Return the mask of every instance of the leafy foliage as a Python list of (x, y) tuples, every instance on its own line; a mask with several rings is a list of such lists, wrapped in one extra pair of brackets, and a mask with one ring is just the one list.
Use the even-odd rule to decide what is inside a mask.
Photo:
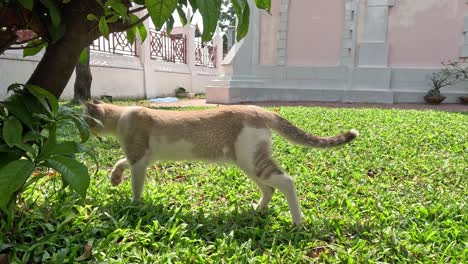
[[(85, 12), (82, 23), (85, 24), (89, 22), (94, 23), (101, 35), (107, 38), (112, 31), (127, 31), (131, 43), (135, 41), (135, 33), (139, 33), (142, 40), (146, 39), (146, 29), (133, 13), (136, 10), (140, 10), (140, 4), (147, 11), (157, 29), (161, 28), (165, 25), (167, 30), (171, 31), (174, 21), (173, 16), (175, 12), (184, 25), (190, 21), (184, 10), (190, 7), (194, 12), (198, 11), (203, 19), (204, 31), (202, 35), (203, 42), (211, 40), (219, 21), (227, 18), (232, 20), (234, 10), (238, 20), (238, 40), (242, 39), (247, 33), (249, 24), (250, 8), (247, 0), (161, 0), (115, 0), (97, 1), (93, 0), (90, 4), (83, 4), (81, 12)], [(67, 29), (63, 14), (72, 1), (47, 0), (32, 0), (10, 1), (2, 0), (0, 9), (12, 16), (19, 16), (20, 12), (16, 13), (12, 10), (28, 10), (26, 19), (18, 19), (17, 23), (4, 22), (0, 19), (0, 25), (9, 28), (34, 30), (38, 37), (30, 41), (24, 53), (24, 57), (36, 54), (50, 43), (55, 43), (63, 37)], [(271, 5), (271, 0), (255, 0), (256, 6), (269, 12)], [(221, 12), (223, 6), (228, 7), (228, 13)], [(19, 22), (31, 20), (29, 23)]]
[(86, 142), (89, 137), (88, 128), (82, 117), (64, 106), (59, 106), (57, 99), (48, 92), (36, 86), (17, 84), (13, 84), (7, 89), (14, 93), (0, 104), (0, 209), (7, 213), (16, 199), (16, 194), (26, 187), (39, 180), (46, 173), (39, 173), (34, 177), (30, 177), (33, 171), (42, 171), (51, 168), (61, 173), (64, 184), (84, 196), (89, 185), (89, 174), (86, 166), (74, 158), (76, 154), (89, 152), (84, 146), (74, 141), (60, 141), (57, 137), (57, 130), (68, 123), (75, 123), (81, 136), (82, 142)]
[[(274, 136), (274, 155), (279, 163), (295, 180), (304, 215), (305, 227), (301, 230), (292, 229), (287, 204), (283, 195), (275, 193), (269, 210), (264, 213), (255, 212), (249, 204), (259, 201), (260, 193), (241, 171), (231, 166), (221, 166), (198, 162), (158, 162), (149, 168), (142, 204), (131, 203), (131, 185), (128, 179), (118, 187), (112, 187), (107, 180), (110, 169), (122, 156), (117, 140), (112, 138), (92, 139), (86, 144), (95, 146), (101, 167), (96, 177), (92, 177), (85, 206), (80, 201), (80, 195), (73, 193), (67, 196), (55, 195), (52, 187), (61, 181), (58, 177), (44, 177), (39, 182), (44, 188), (26, 187), (20, 206), (28, 210), (35, 201), (34, 209), (17, 212), (15, 232), (8, 232), (0, 221), (0, 253), (9, 254), (13, 263), (68, 263), (77, 261), (80, 257), (91, 263), (383, 263), (466, 263), (466, 225), (468, 218), (466, 203), (468, 135), (465, 130), (468, 117), (465, 113), (384, 109), (334, 109), (315, 107), (275, 107), (280, 114), (307, 131), (324, 136), (334, 135), (352, 127), (361, 130), (361, 137), (349, 145), (334, 149), (308, 149), (291, 145), (280, 137)], [(59, 131), (67, 141), (72, 139), (73, 126), (65, 126)], [(121, 101), (115, 104), (142, 104), (147, 102)], [(87, 158), (83, 161), (91, 163), (92, 159)]]

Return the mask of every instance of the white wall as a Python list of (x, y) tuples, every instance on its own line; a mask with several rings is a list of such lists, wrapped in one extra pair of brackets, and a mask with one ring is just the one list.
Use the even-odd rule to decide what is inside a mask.
[[(219, 75), (219, 69), (195, 66), (193, 60), (185, 64), (181, 64), (157, 61), (149, 58), (149, 38), (144, 44), (137, 47), (138, 57), (119, 55), (92, 51), (90, 56), (91, 60), (91, 69), (93, 78), (91, 92), (93, 97), (99, 97), (103, 95), (109, 95), (115, 98), (151, 98), (165, 96), (174, 96), (176, 88), (183, 87), (190, 92), (199, 93), (205, 93), (205, 87)], [(42, 53), (30, 57), (22, 58), (22, 51), (12, 50), (0, 56), (0, 99), (5, 99), (8, 86), (14, 82), (25, 83), (34, 70), (42, 56)], [(61, 97), (63, 99), (73, 98), (73, 90), (75, 74), (73, 74)], [(187, 41), (187, 45), (193, 45), (193, 41)], [(194, 31), (193, 27), (188, 27), (187, 30)], [(215, 44), (222, 48), (222, 42)], [(195, 49), (187, 48), (188, 52)], [(218, 41), (223, 39), (218, 37)]]

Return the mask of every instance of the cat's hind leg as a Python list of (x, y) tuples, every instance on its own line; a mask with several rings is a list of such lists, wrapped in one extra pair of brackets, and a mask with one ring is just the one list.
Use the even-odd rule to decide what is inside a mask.
[(270, 186), (278, 190), (285, 195), (290, 211), (293, 223), (297, 225), (302, 225), (302, 214), (296, 192), (294, 181), (292, 178), (284, 173), (274, 173), (265, 178), (262, 178), (261, 181), (264, 185)]
[(119, 185), (122, 181), (122, 176), (124, 171), (129, 167), (129, 163), (126, 158), (122, 158), (124, 159), (120, 159), (114, 166), (110, 174), (110, 180), (112, 185), (115, 186)]

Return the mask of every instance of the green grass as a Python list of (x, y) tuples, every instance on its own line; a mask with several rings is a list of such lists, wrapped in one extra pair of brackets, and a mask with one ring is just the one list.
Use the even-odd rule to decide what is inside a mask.
[[(81, 255), (85, 244), (92, 244), (92, 256), (85, 260), (94, 263), (246, 263), (375, 262), (466, 263), (468, 257), (467, 230), (468, 225), (467, 198), (468, 152), (467, 114), (442, 112), (363, 109), (337, 109), (294, 107), (282, 107), (279, 113), (307, 131), (323, 136), (334, 135), (352, 128), (360, 129), (360, 138), (346, 146), (329, 150), (307, 149), (291, 145), (279, 137), (274, 137), (274, 153), (279, 163), (295, 180), (305, 219), (305, 227), (300, 231), (293, 227), (284, 197), (276, 192), (268, 213), (256, 213), (249, 204), (257, 202), (261, 193), (236, 167), (193, 162), (156, 163), (148, 169), (142, 204), (135, 204), (130, 201), (131, 191), (129, 179), (119, 187), (111, 187), (107, 177), (113, 163), (123, 156), (115, 138), (92, 139), (87, 145), (96, 151), (100, 164), (99, 171), (92, 181), (86, 200), (81, 200), (77, 194), (64, 195), (64, 191), (58, 191), (61, 179), (53, 178), (42, 181), (35, 189), (31, 188), (24, 192), (16, 218), (14, 230), (0, 230), (0, 250), (11, 253), (13, 262), (72, 262)], [(92, 160), (84, 157), (91, 171), (95, 170)], [(63, 129), (64, 135), (70, 133), (67, 127)]]

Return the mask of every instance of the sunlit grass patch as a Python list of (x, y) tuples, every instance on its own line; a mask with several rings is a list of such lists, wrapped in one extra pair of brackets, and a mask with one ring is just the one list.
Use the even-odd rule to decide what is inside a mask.
[[(100, 167), (83, 202), (78, 195), (63, 196), (59, 177), (45, 178), (47, 188), (37, 189), (30, 188), (23, 195), (14, 230), (6, 230), (1, 222), (0, 251), (9, 251), (16, 262), (72, 262), (83, 253), (86, 243), (92, 246), (90, 262), (139, 263), (197, 263), (202, 262), (259, 263), (344, 262), (352, 259), (355, 263), (369, 262), (450, 262), (461, 263), (466, 261), (466, 248), (468, 215), (466, 203), (466, 193), (468, 169), (468, 114), (424, 111), (361, 109), (337, 109), (294, 107), (281, 107), (278, 112), (306, 131), (323, 136), (330, 136), (355, 128), (360, 130), (360, 138), (348, 145), (334, 149), (307, 149), (289, 144), (279, 136), (274, 136), (274, 156), (287, 173), (295, 178), (305, 220), (305, 229), (298, 230), (291, 226), (289, 211), (284, 197), (277, 192), (267, 213), (256, 213), (250, 204), (259, 200), (260, 191), (234, 166), (221, 166), (198, 162), (174, 162), (156, 163), (148, 169), (142, 204), (132, 204), (130, 183), (127, 179), (120, 187), (112, 187), (106, 177), (114, 163), (123, 156), (115, 138), (92, 139), (87, 145), (97, 153)], [(95, 169), (93, 161), (83, 156), (91, 171)], [(60, 133), (65, 137), (73, 137), (65, 126)], [(124, 101), (117, 104), (135, 104), (135, 101)]]

